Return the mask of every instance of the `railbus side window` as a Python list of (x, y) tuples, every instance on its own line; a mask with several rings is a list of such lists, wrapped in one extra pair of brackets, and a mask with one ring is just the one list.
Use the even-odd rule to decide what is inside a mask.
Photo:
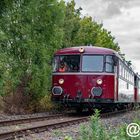
[(119, 61), (119, 74), (122, 78), (123, 76), (123, 65), (121, 61)]
[(122, 76), (124, 79), (124, 65), (122, 63)]
[(137, 78), (138, 77), (134, 76), (134, 86), (137, 86)]
[(113, 57), (108, 55), (107, 57), (106, 55), (105, 66), (105, 71), (108, 72), (112, 72), (110, 73), (114, 72), (114, 64)]
[(126, 80), (128, 80), (128, 67), (126, 70)]
[(133, 74), (131, 70), (131, 81), (133, 84)]
[(59, 57), (57, 56), (55, 56), (53, 60), (53, 72), (57, 72), (58, 71), (59, 63)]
[(131, 75), (131, 71), (129, 69), (129, 81), (131, 81), (131, 77), (130, 79)]
[(127, 69), (125, 65), (125, 78), (127, 81)]
[(121, 75), (123, 78), (123, 65), (121, 61)]
[(122, 66), (120, 60), (119, 62), (119, 74), (121, 77), (122, 74), (122, 70), (121, 72)]
[(140, 83), (138, 78), (138, 89), (140, 87)]
[(130, 83), (130, 70), (129, 72), (129, 76), (128, 79)]
[(125, 66), (124, 67), (124, 79), (126, 77), (126, 73)]

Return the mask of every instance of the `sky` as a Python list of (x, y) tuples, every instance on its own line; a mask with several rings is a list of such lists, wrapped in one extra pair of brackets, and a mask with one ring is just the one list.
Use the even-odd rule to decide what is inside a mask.
[[(125, 53), (126, 60), (131, 60), (133, 65), (134, 70), (140, 74), (140, 0), (75, 0), (76, 4), (76, 8), (81, 7), (82, 7), (82, 16), (90, 16), (96, 21), (99, 23), (103, 23), (103, 27), (107, 29), (109, 31), (111, 31), (112, 35), (116, 38), (115, 41), (118, 42), (121, 49), (121, 53)], [(67, 1), (72, 1), (70, 0), (64, 0)]]

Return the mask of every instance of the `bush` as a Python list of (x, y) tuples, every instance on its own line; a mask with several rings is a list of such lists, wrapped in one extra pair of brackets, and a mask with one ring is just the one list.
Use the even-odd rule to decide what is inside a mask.
[(88, 127), (84, 125), (81, 126), (81, 128), (79, 140), (107, 140), (108, 138), (108, 137), (104, 128), (101, 124), (99, 120), (100, 119), (99, 115), (99, 111), (97, 110), (95, 110), (95, 115), (93, 116), (91, 116), (90, 122)]
[(47, 95), (45, 96), (41, 99), (39, 103), (40, 107), (40, 109), (41, 109), (45, 111), (49, 111), (54, 109), (55, 107), (55, 106), (51, 100), (51, 95)]
[(3, 111), (4, 105), (1, 95), (0, 97), (0, 112)]
[(12, 92), (11, 92), (6, 95), (2, 97), (1, 98), (2, 102), (3, 100), (3, 110), (5, 113), (12, 114), (21, 114), (32, 113), (28, 110), (27, 109), (30, 103), (31, 99), (31, 97), (30, 96), (26, 94), (22, 94), (22, 92), (20, 91), (18, 91), (14, 93)]
[[(80, 129), (80, 135), (78, 139), (79, 140), (120, 140), (118, 139), (123, 140), (139, 140), (140, 136), (138, 137), (132, 138), (127, 135), (126, 129), (128, 125), (127, 124), (123, 125), (116, 129), (112, 129), (112, 131), (109, 131), (101, 124), (99, 115), (99, 111), (97, 109), (95, 112), (95, 115), (91, 116), (91, 118), (89, 124), (90, 125), (82, 125)], [(136, 120), (135, 118), (133, 122), (136, 123), (140, 125), (140, 120), (137, 118)], [(73, 138), (68, 137), (71, 139)]]

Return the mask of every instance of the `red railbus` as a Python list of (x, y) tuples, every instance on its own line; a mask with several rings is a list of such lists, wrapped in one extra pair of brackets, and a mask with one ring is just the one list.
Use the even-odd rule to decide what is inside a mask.
[(134, 78), (135, 74), (128, 64), (122, 60), (118, 53), (111, 49), (92, 46), (82, 46), (80, 47), (76, 47), (66, 48), (59, 50), (55, 53), (53, 63), (52, 86), (52, 97), (53, 101), (60, 103), (68, 107), (73, 107), (77, 109), (80, 108), (104, 108), (109, 107), (113, 108), (121, 104), (126, 105), (130, 103), (135, 103), (136, 99), (135, 91)]

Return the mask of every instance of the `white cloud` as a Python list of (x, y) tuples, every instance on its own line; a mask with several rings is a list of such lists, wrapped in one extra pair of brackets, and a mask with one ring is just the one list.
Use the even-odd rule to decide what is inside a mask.
[[(135, 66), (137, 71), (140, 73), (140, 17), (140, 1), (138, 0), (75, 0), (76, 4), (76, 7), (80, 7), (80, 5), (83, 9), (82, 14), (92, 16), (93, 18), (94, 19), (99, 22), (103, 22), (105, 28), (111, 31), (113, 36), (115, 36), (116, 40), (119, 44), (121, 48), (122, 53), (125, 53), (127, 59), (132, 61), (132, 62)], [(71, 0), (66, 0), (69, 1)]]
[(104, 27), (108, 29), (109, 30), (111, 30), (113, 35), (115, 36), (117, 41), (120, 45), (121, 49), (122, 52), (126, 54), (126, 58), (130, 60), (132, 60), (132, 63), (133, 61), (136, 68), (136, 71), (139, 71), (140, 74), (140, 19), (137, 17), (140, 17), (140, 4), (138, 8), (138, 6), (134, 7), (134, 5), (131, 9), (129, 6), (129, 9), (124, 9), (124, 10), (119, 16), (105, 20), (104, 21)]

